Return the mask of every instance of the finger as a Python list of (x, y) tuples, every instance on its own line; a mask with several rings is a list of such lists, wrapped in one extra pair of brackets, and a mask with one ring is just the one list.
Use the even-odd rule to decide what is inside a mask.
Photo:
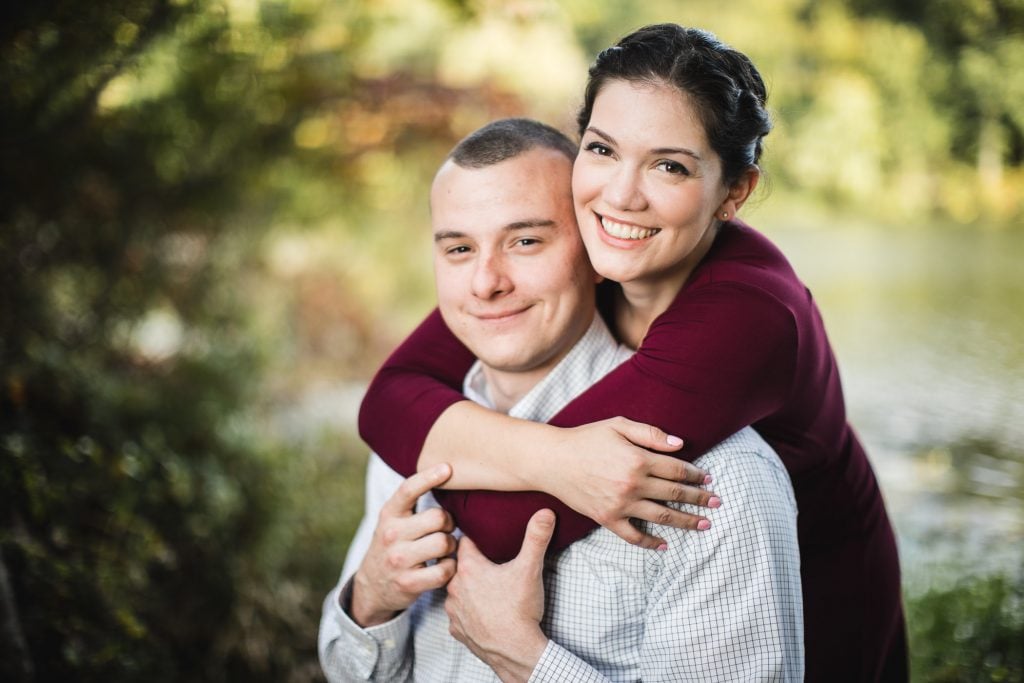
[(392, 520), (393, 524), (401, 526), (401, 537), (410, 540), (422, 537), (435, 532), (449, 533), (454, 530), (454, 525), (449, 514), (441, 508), (429, 508), (397, 520)]
[(436, 589), (447, 585), (455, 573), (455, 560), (448, 559), (433, 565), (408, 570), (395, 579), (395, 584), (400, 591), (407, 594), (420, 594), (427, 591)]
[(641, 497), (655, 501), (672, 501), (691, 504), (705, 507), (716, 508), (721, 505), (721, 499), (712, 492), (703, 489), (666, 480), (650, 478), (643, 483), (638, 489)]
[(447, 585), (455, 575), (457, 566), (454, 558), (446, 558), (436, 563), (421, 570), (425, 581), (429, 586), (424, 590), (433, 590)]
[(608, 529), (630, 544), (652, 550), (661, 548), (663, 549), (666, 545), (665, 541), (658, 537), (644, 533), (631, 524), (627, 519), (619, 519), (614, 523), (607, 526)]
[(543, 509), (534, 513), (528, 523), (522, 546), (516, 560), (525, 562), (529, 565), (539, 566), (543, 564), (544, 556), (554, 531), (555, 519), (555, 513), (548, 509)]
[(697, 485), (710, 484), (711, 476), (702, 468), (673, 456), (657, 454), (650, 454), (649, 473), (653, 476), (682, 483)]
[(666, 452), (679, 450), (683, 445), (683, 440), (676, 436), (668, 434), (655, 426), (637, 422), (623, 417), (619, 417), (612, 420), (612, 428), (632, 443), (643, 448)]
[(631, 517), (651, 522), (655, 524), (687, 530), (694, 530), (705, 531), (711, 527), (711, 521), (701, 516), (690, 514), (650, 500), (645, 500), (639, 502), (630, 509), (629, 513)]
[(401, 544), (393, 549), (389, 556), (396, 558), (392, 564), (396, 569), (419, 566), (431, 561), (443, 559), (455, 552), (457, 544), (453, 536), (439, 532)]
[(383, 507), (392, 513), (398, 514), (411, 511), (420, 497), (449, 479), (451, 475), (451, 467), (445, 462), (422, 472), (418, 472), (405, 480), (395, 493), (388, 500)]
[(457, 555), (458, 561), (472, 561), (484, 557), (483, 555), (472, 539), (467, 536), (463, 536), (458, 542)]

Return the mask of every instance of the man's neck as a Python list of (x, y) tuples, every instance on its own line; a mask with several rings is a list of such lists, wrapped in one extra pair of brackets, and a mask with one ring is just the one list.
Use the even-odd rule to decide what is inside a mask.
[(486, 383), (488, 397), (493, 402), (495, 410), (507, 414), (511, 409), (517, 403), (547, 375), (551, 368), (547, 367), (531, 371), (515, 372), (502, 371), (483, 365), (482, 370)]
[(550, 373), (572, 350), (585, 335), (592, 325), (596, 309), (594, 309), (586, 323), (571, 342), (567, 342), (564, 349), (535, 368), (515, 371), (497, 369), (482, 362), (481, 367), (488, 395), (496, 411), (507, 413)]

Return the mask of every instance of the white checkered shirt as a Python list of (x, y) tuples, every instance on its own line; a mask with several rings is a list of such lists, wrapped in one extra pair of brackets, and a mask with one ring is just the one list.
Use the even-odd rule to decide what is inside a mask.
[[(714, 489), (724, 502), (721, 508), (700, 510), (713, 522), (710, 531), (693, 532), (646, 524), (645, 528), (667, 540), (667, 551), (646, 550), (630, 545), (602, 527), (546, 561), (544, 581), (546, 602), (542, 628), (550, 640), (529, 681), (801, 681), (803, 673), (802, 606), (796, 526), (796, 506), (789, 477), (774, 451), (748, 427), (702, 456), (696, 463), (714, 476)], [(339, 585), (325, 599), (319, 637), (320, 661), (329, 681), (499, 681), (492, 670), (449, 634), (444, 588), (426, 593), (414, 605), (385, 624), (363, 629), (348, 616), (352, 579), (369, 545), (380, 509), (403, 479), (373, 454), (368, 465), (365, 516), (350, 547)], [(592, 327), (561, 363), (508, 413), (513, 416), (543, 422), (630, 355), (618, 345), (597, 315)], [(471, 399), (490, 406), (479, 362), (467, 374), (464, 390)], [(419, 501), (418, 509), (437, 504), (429, 494)]]

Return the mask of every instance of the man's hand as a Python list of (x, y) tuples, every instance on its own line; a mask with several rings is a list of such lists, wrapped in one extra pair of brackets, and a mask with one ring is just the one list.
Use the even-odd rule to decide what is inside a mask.
[(555, 517), (551, 510), (543, 509), (534, 514), (529, 523), (520, 553), (512, 561), (500, 565), (491, 563), (467, 536), (459, 541), (457, 574), (448, 585), (448, 596), (445, 607), (450, 620), (450, 633), (490, 666), (503, 681), (527, 681), (549, 642), (539, 626), (544, 612), (543, 566), (545, 553), (553, 532)]
[[(455, 572), (455, 560), (450, 556), (456, 549), (453, 519), (443, 510), (436, 507), (416, 514), (415, 508), (418, 498), (448, 480), (452, 471), (450, 465), (442, 464), (407, 479), (382, 508), (370, 547), (353, 580), (351, 616), (363, 628), (386, 622), (411, 605), (421, 593), (447, 585)], [(437, 560), (435, 564), (427, 565), (430, 560)]]
[(713, 508), (721, 506), (721, 500), (712, 492), (699, 487), (709, 483), (711, 478), (703, 470), (681, 459), (651, 451), (672, 452), (681, 449), (683, 442), (655, 427), (621, 417), (617, 417), (561, 431), (563, 441), (551, 457), (544, 458), (543, 476), (535, 477), (547, 493), (558, 498), (578, 512), (589, 517), (630, 543), (652, 549), (663, 545), (663, 540), (642, 532), (630, 523), (630, 517), (682, 529), (703, 530), (710, 528), (710, 521), (704, 517), (690, 514), (665, 505), (660, 501), (672, 501)]

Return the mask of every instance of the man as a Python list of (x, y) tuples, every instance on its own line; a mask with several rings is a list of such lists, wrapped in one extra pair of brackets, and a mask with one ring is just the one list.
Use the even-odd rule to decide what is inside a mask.
[[(373, 455), (368, 468), (366, 515), (350, 549), (340, 583), (325, 599), (319, 642), (321, 662), (329, 680), (428, 680), (445, 681), (542, 680), (796, 680), (802, 677), (802, 618), (794, 500), (787, 473), (772, 450), (749, 427), (708, 452), (696, 464), (714, 473), (717, 491), (728, 503), (714, 513), (713, 530), (699, 533), (656, 527), (669, 546), (658, 552), (630, 545), (601, 528), (544, 563), (544, 555), (555, 520), (548, 510), (532, 518), (519, 557), (503, 566), (490, 563), (467, 537), (456, 542), (451, 518), (432, 503), (428, 492), (452, 476), (445, 464), (404, 481)], [(532, 121), (516, 119), (492, 123), (460, 142), (439, 170), (431, 194), (438, 303), (446, 323), (479, 360), (466, 377), (464, 391), (473, 400), (523, 419), (546, 420), (628, 356), (595, 313), (593, 274), (578, 235), (569, 191), (575, 147), (557, 131)]]

